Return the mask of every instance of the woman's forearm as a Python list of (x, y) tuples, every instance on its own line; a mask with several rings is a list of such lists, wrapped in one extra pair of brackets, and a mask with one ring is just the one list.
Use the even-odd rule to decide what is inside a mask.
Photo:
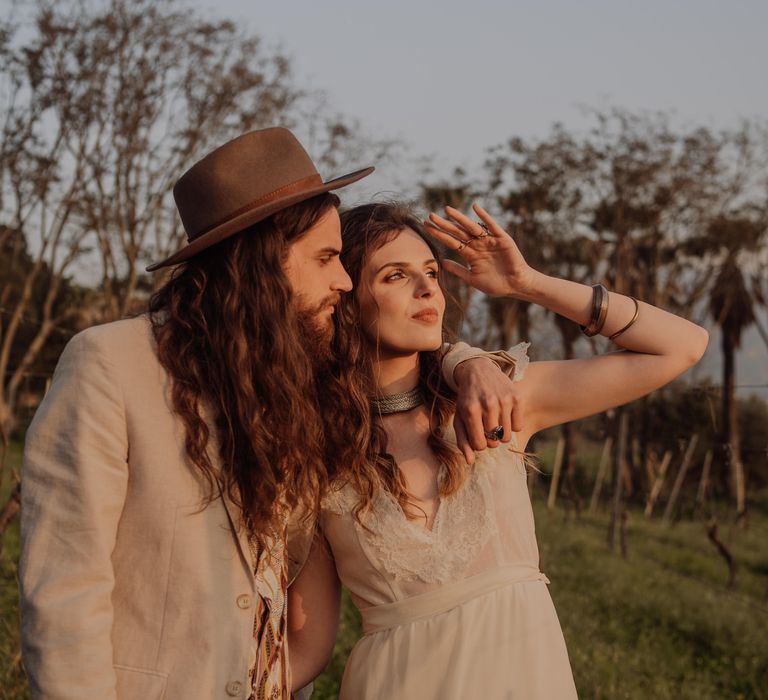
[(287, 639), (293, 687), (297, 689), (304, 687), (320, 674), (330, 661), (337, 631), (340, 607), (341, 585), (336, 572), (335, 562), (329, 545), (319, 531), (315, 537), (306, 562), (288, 591), (288, 602)]
[[(708, 332), (703, 328), (685, 319), (640, 301), (639, 314), (635, 323), (613, 341), (621, 347), (634, 352), (658, 355), (683, 355), (695, 362), (704, 354), (708, 340)], [(591, 317), (593, 289), (587, 285), (534, 272), (529, 290), (524, 295), (516, 293), (516, 297), (542, 306), (581, 325), (587, 325)], [(608, 312), (600, 335), (609, 336), (623, 328), (634, 317), (635, 305), (631, 298), (611, 291), (608, 300)]]

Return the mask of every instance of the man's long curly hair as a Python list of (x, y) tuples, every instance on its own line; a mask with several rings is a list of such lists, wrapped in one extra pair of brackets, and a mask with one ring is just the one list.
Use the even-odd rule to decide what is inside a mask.
[[(348, 434), (345, 416), (361, 409), (331, 370), (320, 372), (305, 348), (306, 343), (290, 284), (283, 271), (290, 245), (340, 202), (334, 194), (324, 194), (290, 207), (211, 248), (176, 269), (167, 283), (151, 297), (150, 312), (159, 360), (170, 375), (173, 408), (184, 424), (186, 452), (208, 490), (203, 508), (218, 496), (216, 481), (242, 509), (244, 521), (262, 545), (282, 524), (288, 512), (303, 508), (307, 514), (314, 513), (329, 478), (327, 464), (328, 438), (353, 451), (363, 443), (358, 436)], [(321, 402), (321, 395), (333, 400)]]
[[(425, 516), (413, 513), (413, 509), (422, 510), (413, 503), (403, 476), (394, 458), (387, 451), (387, 435), (375, 411), (368, 407), (357, 427), (357, 435), (369, 437), (362, 454), (355, 459), (340, 463), (334, 474), (334, 489), (349, 483), (360, 497), (353, 513), (358, 522), (364, 525), (364, 515), (370, 508), (379, 489), (383, 489), (395, 497), (408, 517), (417, 518)], [(441, 255), (408, 207), (395, 203), (373, 203), (353, 208), (341, 214), (343, 247), (341, 259), (356, 289), (361, 282), (362, 271), (369, 256), (406, 229), (411, 229), (421, 236), (438, 262)], [(445, 469), (439, 483), (439, 495), (446, 496), (457, 491), (465, 479), (468, 469), (454, 444), (443, 436), (455, 409), (455, 394), (442, 379), (443, 350), (429, 352), (419, 352), (419, 382), (430, 416), (429, 445)], [(343, 298), (335, 315), (336, 330), (334, 340), (336, 356), (346, 359), (348, 372), (356, 377), (357, 383), (349, 381), (350, 390), (358, 392), (356, 398), (358, 403), (378, 393), (373, 368), (377, 349), (364, 335), (360, 326), (360, 310), (354, 292)]]

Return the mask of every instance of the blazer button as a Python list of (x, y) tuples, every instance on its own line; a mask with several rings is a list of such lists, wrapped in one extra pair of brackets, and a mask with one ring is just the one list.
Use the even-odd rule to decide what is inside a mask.
[(240, 695), (242, 690), (242, 683), (239, 681), (230, 681), (226, 686), (226, 691), (229, 696), (235, 697)]
[(252, 600), (250, 595), (244, 594), (237, 597), (237, 604), (239, 608), (244, 610), (250, 608), (252, 604)]

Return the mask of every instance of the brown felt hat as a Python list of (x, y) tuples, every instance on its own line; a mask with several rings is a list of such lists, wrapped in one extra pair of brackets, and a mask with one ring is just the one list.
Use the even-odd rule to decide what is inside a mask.
[(294, 135), (287, 128), (273, 127), (244, 134), (211, 152), (182, 175), (174, 187), (173, 195), (188, 238), (188, 244), (166, 259), (147, 266), (147, 272), (177, 264), (287, 207), (323, 193), (346, 186), (372, 173), (374, 168), (370, 167), (324, 182), (311, 159)]

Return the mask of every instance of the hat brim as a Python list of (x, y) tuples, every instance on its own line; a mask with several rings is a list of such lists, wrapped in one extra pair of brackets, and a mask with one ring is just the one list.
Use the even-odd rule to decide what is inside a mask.
[(328, 181), (319, 186), (307, 189), (250, 209), (222, 223), (196, 238), (178, 251), (162, 261), (153, 263), (146, 267), (146, 271), (150, 272), (166, 267), (178, 264), (187, 260), (208, 248), (289, 206), (296, 204), (323, 193), (338, 189), (353, 183), (371, 174), (375, 168), (371, 166)]

